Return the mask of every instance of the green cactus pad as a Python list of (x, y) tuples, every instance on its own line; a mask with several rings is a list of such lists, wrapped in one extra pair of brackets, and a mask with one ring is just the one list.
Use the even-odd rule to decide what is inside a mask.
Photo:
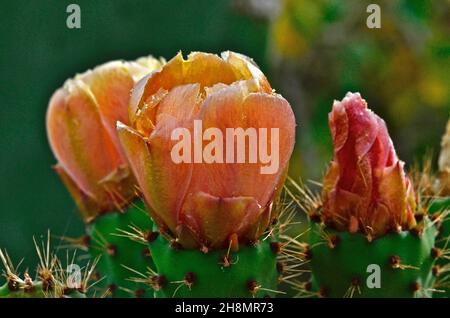
[[(176, 248), (160, 235), (152, 242), (148, 244), (154, 259), (160, 283), (160, 289), (155, 292), (155, 297), (161, 298), (168, 297), (194, 297), (222, 298), (231, 297), (255, 297), (274, 296), (278, 281), (277, 262), (277, 256), (274, 247), (277, 243), (272, 244), (268, 239), (251, 246), (240, 247), (238, 252), (229, 252), (225, 250), (217, 250), (204, 253), (198, 250), (185, 250)], [(228, 260), (230, 264), (225, 264)]]
[[(389, 234), (369, 242), (365, 236), (359, 233), (352, 234), (347, 232), (341, 232), (326, 228), (322, 228), (319, 223), (312, 223), (309, 239), (310, 243), (310, 252), (312, 275), (312, 286), (318, 289), (321, 296), (334, 298), (347, 297), (394, 297), (398, 298), (419, 297), (430, 297), (434, 279), (432, 272), (433, 262), (432, 251), (435, 242), (436, 228), (429, 222), (425, 222), (426, 226), (421, 234), (413, 233), (409, 231)], [(370, 264), (378, 264), (380, 271), (380, 288), (369, 288), (367, 282), (371, 277), (372, 271), (367, 269)]]
[(143, 274), (147, 272), (147, 268), (154, 266), (147, 247), (144, 243), (134, 241), (128, 237), (118, 236), (123, 234), (119, 230), (132, 232), (131, 225), (144, 231), (152, 228), (152, 222), (145, 209), (144, 203), (138, 199), (124, 211), (106, 214), (97, 218), (94, 223), (88, 226), (87, 231), (89, 238), (89, 253), (92, 258), (100, 256), (97, 268), (98, 276), (102, 279), (97, 286), (104, 288), (108, 288), (113, 297), (153, 297), (153, 291), (146, 285), (130, 281), (129, 278), (138, 276), (129, 269), (132, 269)]
[[(450, 298), (450, 278), (447, 273), (449, 272), (439, 273), (439, 269), (450, 266), (449, 260), (442, 257), (436, 261), (438, 267), (437, 276), (437, 284), (436, 289), (441, 292), (434, 292), (432, 297), (439, 298)], [(439, 232), (436, 241), (436, 247), (442, 250), (448, 250), (450, 247), (450, 215), (447, 215), (441, 223), (439, 228)], [(444, 213), (450, 209), (450, 197), (443, 197), (434, 199), (429, 208), (429, 213), (432, 215), (437, 215), (441, 213)]]

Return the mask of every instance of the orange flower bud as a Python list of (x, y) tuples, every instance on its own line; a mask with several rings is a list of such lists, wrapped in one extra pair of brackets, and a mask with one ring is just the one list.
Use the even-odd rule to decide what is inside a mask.
[[(272, 209), (272, 204), (282, 186), (295, 139), (295, 118), (289, 103), (279, 95), (275, 94), (261, 71), (248, 57), (232, 52), (225, 52), (220, 56), (203, 53), (191, 53), (186, 61), (179, 53), (159, 71), (146, 76), (135, 86), (130, 104), (131, 125), (118, 124), (119, 136), (128, 159), (154, 219), (162, 231), (176, 238), (184, 247), (220, 248), (239, 243), (247, 243), (257, 240), (276, 216)], [(238, 138), (228, 132), (240, 128), (249, 134), (240, 148)], [(277, 159), (276, 169), (271, 170), (265, 156), (261, 157), (261, 152)], [(258, 153), (253, 153), (251, 143), (259, 138)], [(279, 140), (274, 141), (276, 136), (276, 127)], [(230, 149), (236, 150), (230, 155)]]
[(403, 169), (404, 163), (399, 161), (386, 127), (385, 122), (368, 108), (365, 100), (358, 94), (348, 93), (341, 102), (335, 101), (329, 117), (329, 124), (334, 146), (334, 158), (324, 179), (323, 192), (324, 209), (323, 214), (326, 223), (330, 224), (339, 230), (347, 230), (351, 232), (361, 231), (371, 236), (383, 235), (388, 231), (406, 230), (415, 226), (414, 210), (416, 205), (413, 187)]
[(129, 202), (135, 195), (134, 178), (130, 172), (119, 143), (116, 128), (116, 121), (128, 123), (128, 107), (130, 96), (130, 91), (136, 82), (145, 75), (161, 66), (159, 61), (150, 57), (140, 59), (135, 62), (128, 62), (116, 61), (104, 64), (66, 81), (63, 87), (57, 90), (53, 95), (49, 103), (46, 120), (48, 137), (50, 145), (58, 162), (55, 168), (76, 202), (87, 222), (97, 214), (120, 208)]

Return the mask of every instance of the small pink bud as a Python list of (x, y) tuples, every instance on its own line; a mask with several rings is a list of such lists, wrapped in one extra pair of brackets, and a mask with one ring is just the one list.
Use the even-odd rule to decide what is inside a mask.
[(329, 122), (334, 148), (334, 158), (324, 179), (323, 192), (324, 209), (323, 213), (325, 222), (340, 230), (359, 231), (372, 236), (382, 235), (391, 230), (409, 229), (415, 225), (414, 212), (416, 203), (413, 187), (405, 174), (403, 162), (399, 161), (386, 127), (385, 122), (368, 108), (366, 101), (362, 99), (359, 93), (353, 94), (349, 92), (341, 102), (335, 100), (332, 110), (329, 115)]

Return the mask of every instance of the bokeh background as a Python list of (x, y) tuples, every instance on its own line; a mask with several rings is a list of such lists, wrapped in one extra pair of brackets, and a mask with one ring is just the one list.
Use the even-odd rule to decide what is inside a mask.
[[(291, 173), (295, 178), (319, 179), (332, 155), (331, 141), (327, 124), (327, 115), (334, 99), (341, 99), (347, 91), (360, 91), (374, 111), (385, 118), (400, 157), (409, 164), (421, 158), (429, 148), (435, 155), (450, 112), (450, 2), (446, 0), (376, 0), (381, 8), (381, 29), (369, 29), (366, 25), (368, 1), (354, 0), (137, 0), (66, 0), (2, 1), (0, 16), (0, 248), (6, 248), (14, 261), (26, 258), (21, 270), (33, 266), (36, 260), (32, 237), (41, 238), (49, 228), (55, 237), (82, 235), (83, 227), (71, 198), (51, 167), (55, 161), (47, 143), (45, 128), (45, 112), (50, 95), (70, 76), (112, 59), (134, 59), (140, 56), (151, 54), (169, 59), (178, 52), (203, 51), (218, 53), (225, 50), (233, 50), (251, 56), (268, 76), (274, 88), (289, 100), (296, 114), (298, 126), (296, 150), (291, 163)], [(66, 24), (66, 8), (71, 2), (81, 6), (81, 29), (67, 29)]]

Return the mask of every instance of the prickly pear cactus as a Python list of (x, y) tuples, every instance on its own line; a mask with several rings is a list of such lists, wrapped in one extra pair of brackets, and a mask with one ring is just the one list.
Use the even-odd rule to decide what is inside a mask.
[[(277, 279), (277, 256), (271, 251), (272, 223), (279, 216), (274, 206), (282, 189), (295, 140), (295, 117), (289, 104), (281, 95), (275, 94), (265, 76), (251, 59), (243, 55), (227, 51), (219, 56), (202, 52), (190, 53), (186, 60), (180, 52), (159, 70), (142, 79), (133, 90), (129, 109), (130, 123), (117, 123), (117, 129), (120, 142), (160, 235), (149, 245), (156, 267), (149, 280), (157, 290), (156, 297), (256, 297), (275, 294)], [(233, 136), (225, 144), (223, 138), (231, 128), (241, 130), (268, 127), (271, 132), (270, 141), (261, 134), (259, 144), (271, 145), (271, 155), (277, 153), (277, 164), (271, 167), (261, 159), (235, 160), (250, 151), (251, 146), (241, 145)], [(173, 138), (174, 128), (187, 134), (203, 122), (208, 131), (218, 133), (214, 143), (208, 143), (203, 152), (209, 159), (208, 148), (214, 155), (212, 159), (190, 161), (191, 149), (202, 155), (202, 142), (183, 136), (183, 144)]]
[(312, 280), (311, 288), (320, 296), (327, 297), (431, 297), (435, 286), (434, 265), (439, 255), (439, 249), (434, 246), (437, 233), (435, 222), (429, 221), (427, 205), (420, 201), (421, 193), (416, 196), (412, 183), (404, 171), (404, 163), (398, 159), (384, 121), (367, 108), (367, 104), (359, 94), (348, 93), (341, 102), (335, 101), (329, 117), (329, 123), (334, 145), (334, 158), (329, 167), (323, 182), (322, 196), (314, 204), (310, 204), (307, 212), (311, 221), (311, 226), (307, 256), (310, 260)]
[(96, 275), (100, 280), (97, 287), (102, 287), (107, 294), (114, 297), (153, 297), (153, 291), (148, 286), (129, 280), (130, 277), (134, 275), (134, 272), (146, 272), (148, 267), (153, 267), (152, 257), (148, 248), (145, 243), (145, 234), (144, 229), (151, 229), (153, 225), (142, 201), (136, 200), (122, 212), (110, 213), (97, 217), (92, 223), (87, 225), (87, 235), (81, 240), (87, 249), (92, 260), (98, 257), (98, 260)]
[(250, 246), (241, 247), (236, 253), (229, 250), (216, 250), (205, 253), (198, 250), (185, 250), (175, 244), (171, 244), (163, 235), (158, 235), (149, 245), (150, 249), (155, 261), (156, 272), (153, 279), (155, 291), (155, 297), (253, 297), (274, 296), (277, 289), (279, 275), (277, 263), (278, 243), (267, 239)]

